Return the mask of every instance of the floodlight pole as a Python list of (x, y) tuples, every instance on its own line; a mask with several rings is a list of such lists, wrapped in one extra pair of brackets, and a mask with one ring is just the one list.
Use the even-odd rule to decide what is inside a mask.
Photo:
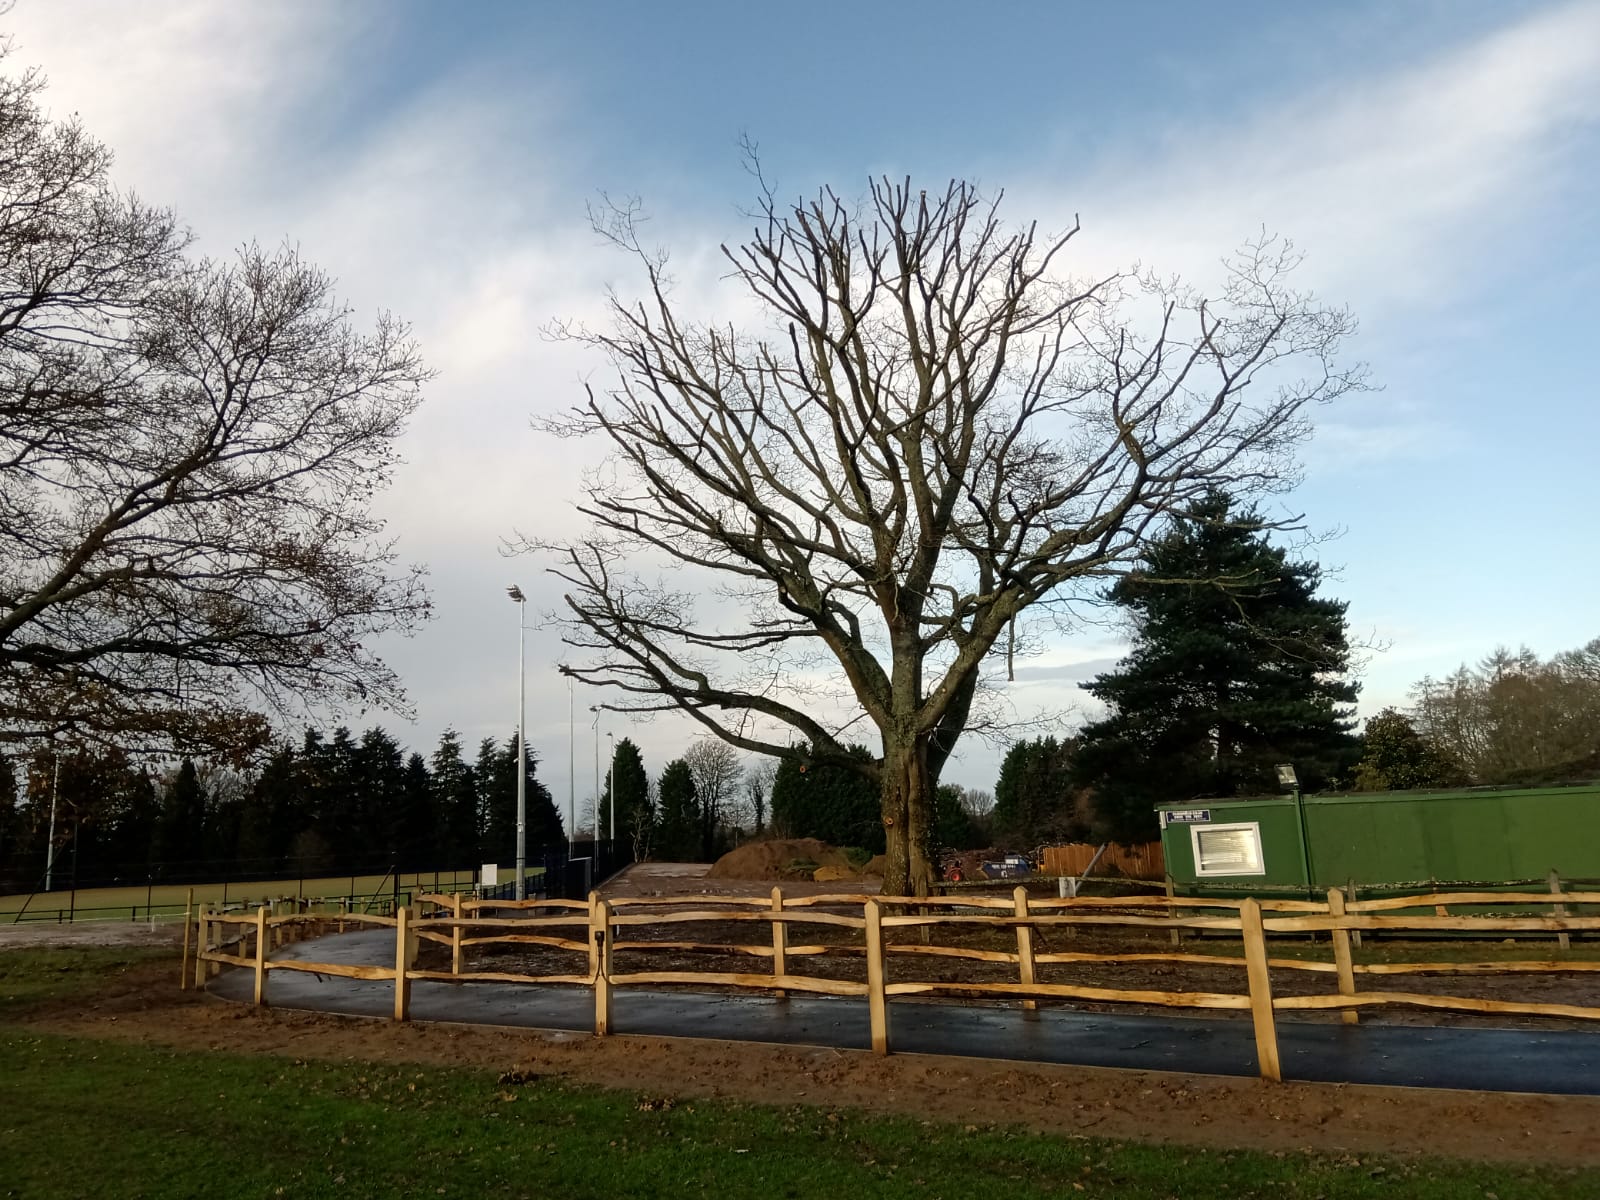
[(57, 811), (57, 803), (59, 788), (59, 754), (53, 754), (53, 770), (50, 817), (47, 838), (47, 859), (44, 891), (48, 892), (53, 889), (53, 866), (55, 850), (54, 839)]
[(601, 803), (599, 757), (599, 736), (598, 724), (602, 710), (597, 706), (591, 706), (590, 711), (596, 714), (592, 726), (595, 736), (594, 761), (595, 785), (593, 828), (594, 854), (598, 857), (601, 827)]
[(569, 812), (567, 825), (568, 839), (568, 859), (572, 858), (575, 848), (576, 829), (575, 820), (575, 724), (574, 685), (572, 679), (569, 675)]
[(525, 900), (526, 841), (525, 836), (526, 798), (525, 708), (525, 596), (516, 584), (507, 589), (508, 594), (518, 607), (519, 641), (518, 664), (518, 710), (516, 779), (517, 783), (516, 802), (516, 855), (514, 899)]

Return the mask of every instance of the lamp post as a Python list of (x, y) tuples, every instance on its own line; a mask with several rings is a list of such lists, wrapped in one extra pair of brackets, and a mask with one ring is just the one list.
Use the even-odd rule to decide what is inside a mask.
[(59, 754), (53, 754), (53, 773), (51, 789), (51, 803), (47, 843), (47, 854), (45, 884), (45, 891), (50, 892), (53, 887), (53, 869), (55, 853), (54, 838), (57, 810), (57, 802), (59, 787)]
[(595, 782), (593, 828), (594, 853), (597, 857), (600, 839), (601, 803), (599, 760), (599, 748), (600, 734), (598, 728), (601, 712), (599, 706), (591, 706), (590, 711), (596, 715), (591, 726), (595, 734), (594, 765)]
[(574, 687), (572, 679), (569, 675), (569, 810), (567, 826), (568, 838), (568, 855), (569, 861), (574, 854), (576, 833), (575, 816), (575, 728)]
[(518, 585), (511, 585), (506, 593), (518, 606), (519, 637), (517, 750), (516, 773), (517, 786), (516, 801), (516, 853), (514, 898), (519, 901), (525, 899), (526, 842), (525, 837), (526, 780), (524, 731), (525, 719), (525, 656), (524, 652), (525, 622), (523, 617), (526, 598)]

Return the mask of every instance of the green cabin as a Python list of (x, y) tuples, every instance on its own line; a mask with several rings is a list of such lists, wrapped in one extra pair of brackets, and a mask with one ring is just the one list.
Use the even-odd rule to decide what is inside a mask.
[(1600, 783), (1518, 789), (1482, 788), (1456, 790), (1295, 795), (1200, 800), (1156, 806), (1167, 870), (1179, 890), (1191, 894), (1315, 894), (1353, 882), (1363, 890), (1417, 891), (1443, 884), (1501, 885), (1514, 882), (1543, 884), (1553, 869), (1566, 881), (1600, 881)]

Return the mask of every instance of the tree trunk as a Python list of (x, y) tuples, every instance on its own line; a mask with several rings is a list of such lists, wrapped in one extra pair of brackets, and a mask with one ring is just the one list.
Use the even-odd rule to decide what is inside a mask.
[(930, 769), (925, 739), (896, 746), (886, 738), (884, 759), (880, 778), (882, 819), (885, 827), (886, 845), (883, 895), (928, 896), (936, 875), (929, 851), (935, 780)]

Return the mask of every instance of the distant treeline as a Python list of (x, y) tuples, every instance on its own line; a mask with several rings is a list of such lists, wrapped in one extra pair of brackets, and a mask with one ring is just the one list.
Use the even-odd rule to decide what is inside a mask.
[[(457, 733), (446, 732), (430, 758), (407, 752), (381, 727), (356, 735), (341, 727), (329, 737), (309, 730), (298, 747), (285, 743), (257, 770), (241, 772), (186, 760), (158, 770), (112, 749), (83, 748), (8, 760), (0, 772), (0, 893), (36, 890), (45, 877), (52, 799), (56, 809), (54, 887), (183, 881), (226, 877), (308, 875), (471, 868), (489, 860), (509, 865), (515, 850), (516, 739), (482, 741), (473, 760), (466, 758)], [(528, 848), (561, 845), (567, 836), (549, 791), (537, 777), (537, 758), (530, 749), (525, 756)]]

